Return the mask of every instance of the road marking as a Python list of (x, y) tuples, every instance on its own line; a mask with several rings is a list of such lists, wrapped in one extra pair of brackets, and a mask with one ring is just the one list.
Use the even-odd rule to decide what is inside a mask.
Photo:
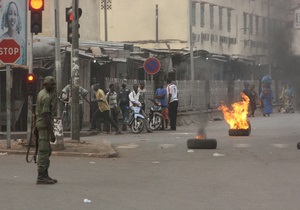
[(139, 146), (138, 144), (131, 143), (129, 144), (124, 144), (116, 147), (116, 148), (121, 149), (131, 149), (135, 148)]
[(250, 148), (251, 146), (251, 144), (234, 144), (234, 147), (239, 148)]
[(290, 147), (286, 144), (273, 144), (271, 145), (277, 148), (285, 148)]

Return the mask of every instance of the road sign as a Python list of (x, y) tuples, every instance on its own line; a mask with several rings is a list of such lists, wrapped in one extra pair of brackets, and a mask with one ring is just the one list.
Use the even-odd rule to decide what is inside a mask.
[(2, 61), (2, 63), (7, 64), (15, 63), (20, 57), (21, 53), (20, 45), (13, 39), (2, 39), (4, 40), (0, 41), (0, 61)]
[(159, 72), (161, 65), (160, 61), (157, 59), (153, 57), (147, 59), (146, 60), (143, 65), (145, 71), (149, 74), (155, 74)]

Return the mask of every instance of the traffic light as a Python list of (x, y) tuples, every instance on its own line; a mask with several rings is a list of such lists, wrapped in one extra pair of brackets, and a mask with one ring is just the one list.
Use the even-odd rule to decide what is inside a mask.
[(27, 76), (27, 94), (33, 96), (35, 91), (35, 87), (34, 85), (35, 81), (35, 77), (33, 73), (28, 73)]
[[(68, 7), (70, 8), (66, 8), (66, 14), (67, 30), (67, 41), (71, 43), (72, 43), (72, 39), (73, 33), (72, 28), (73, 12), (72, 7)], [(78, 20), (81, 17), (82, 13), (82, 9), (80, 8), (78, 8)], [(80, 38), (80, 34), (78, 32), (78, 38)], [(80, 24), (78, 24), (78, 29), (80, 28)]]
[(31, 33), (37, 34), (42, 32), (42, 12), (44, 9), (44, 0), (29, 0), (29, 9), (31, 12)]
[(72, 7), (68, 7), (70, 8), (66, 8), (66, 14), (67, 30), (67, 41), (71, 43), (72, 43), (72, 22), (73, 16)]

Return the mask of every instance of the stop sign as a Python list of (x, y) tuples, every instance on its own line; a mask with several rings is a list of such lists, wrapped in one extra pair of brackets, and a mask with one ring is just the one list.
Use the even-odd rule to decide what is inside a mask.
[(15, 63), (19, 58), (21, 54), (20, 45), (13, 39), (4, 39), (0, 41), (0, 60), (5, 64)]

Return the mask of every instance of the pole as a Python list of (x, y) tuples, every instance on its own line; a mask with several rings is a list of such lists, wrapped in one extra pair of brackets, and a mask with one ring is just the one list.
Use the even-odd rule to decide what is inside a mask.
[(270, 23), (270, 0), (268, 0), (267, 5), (268, 8), (267, 9), (268, 14), (267, 12), (268, 19), (267, 17), (268, 21), (267, 26), (268, 27), (267, 31), (268, 35), (267, 33), (268, 50), (268, 73), (271, 77), (272, 71), (271, 73), (272, 69), (271, 71), (272, 60), (270, 59), (272, 59), (270, 54), (271, 54), (270, 38), (270, 28), (271, 30)]
[(108, 34), (107, 29), (108, 31), (107, 26), (107, 0), (104, 0), (104, 14), (105, 28), (105, 41), (108, 41)]
[(191, 81), (194, 81), (194, 63), (193, 46), (193, 40), (192, 23), (192, 5), (191, 0), (189, 0), (189, 36), (190, 44), (189, 42), (190, 54), (190, 69), (191, 77)]
[(78, 25), (78, 0), (72, 0), (72, 7), (74, 10), (72, 22), (72, 46), (71, 67), (71, 80), (72, 78), (71, 85), (72, 100), (71, 103), (71, 139), (80, 141), (79, 126), (79, 81), (79, 54)]
[(7, 119), (7, 149), (10, 149), (11, 147), (11, 70), (10, 65), (6, 65), (6, 101)]
[(156, 4), (156, 42), (158, 45), (158, 4)]
[[(55, 60), (56, 78), (56, 88), (57, 96), (59, 97), (60, 94), (62, 89), (62, 80), (61, 61), (60, 42), (60, 34), (59, 15), (59, 5), (58, 0), (55, 0)], [(57, 105), (57, 117), (61, 117), (62, 109), (63, 108), (59, 105)]]
[[(55, 62), (56, 82), (56, 91), (57, 97), (59, 97), (62, 89), (62, 81), (61, 62), (60, 43), (60, 39), (59, 10), (59, 5), (58, 0), (55, 0)], [(63, 135), (56, 135), (55, 137), (57, 142), (55, 146), (52, 147), (59, 150), (65, 149), (64, 148), (64, 142)], [(57, 100), (57, 111), (56, 115), (57, 117), (55, 123), (59, 123), (61, 126), (57, 126), (58, 128), (62, 128), (62, 124), (61, 119), (62, 108), (59, 103), (61, 102)], [(58, 132), (59, 134), (64, 132)]]

